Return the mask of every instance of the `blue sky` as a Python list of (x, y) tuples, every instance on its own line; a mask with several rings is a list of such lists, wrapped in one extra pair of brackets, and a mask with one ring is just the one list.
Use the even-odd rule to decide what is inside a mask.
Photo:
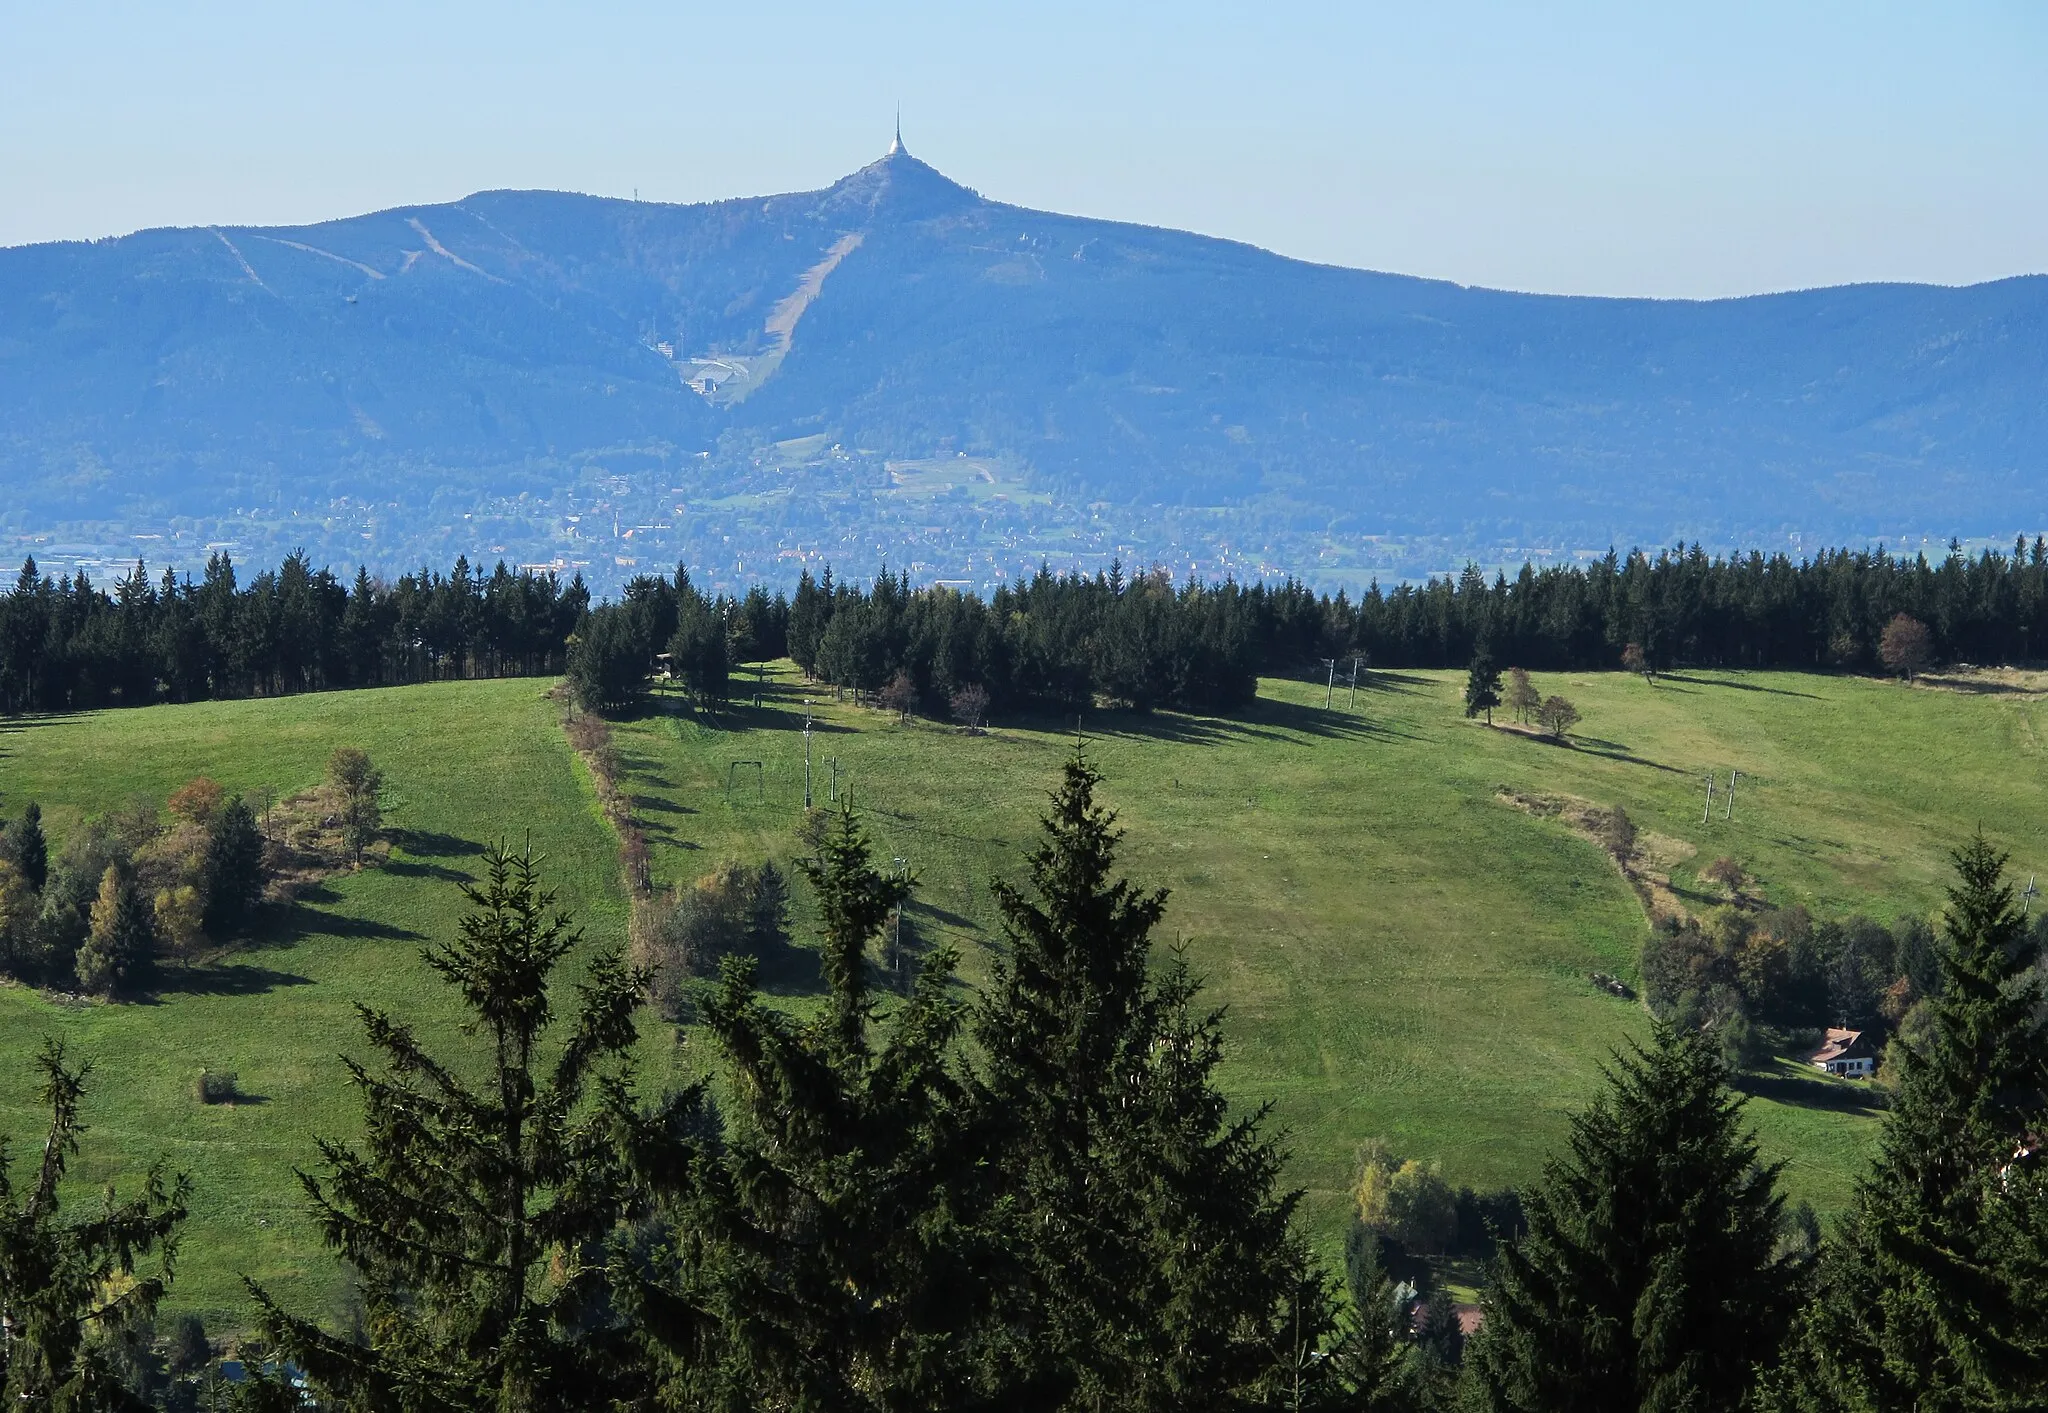
[(1311, 259), (1529, 290), (1701, 297), (1873, 279), (1967, 282), (2048, 268), (2048, 4), (1635, 5), (1174, 3), (808, 4), (737, 0), (571, 6), (495, 4), (62, 4), (0, 0), (0, 244), (103, 235), (163, 224), (302, 222), (495, 187), (552, 187), (683, 202), (821, 186), (882, 152), (899, 100), (910, 149), (990, 196), (1033, 206), (1201, 230)]

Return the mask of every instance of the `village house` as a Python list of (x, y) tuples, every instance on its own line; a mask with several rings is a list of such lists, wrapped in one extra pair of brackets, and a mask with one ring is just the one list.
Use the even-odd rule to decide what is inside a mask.
[(1875, 1074), (1878, 1059), (1875, 1048), (1866, 1041), (1862, 1031), (1830, 1027), (1826, 1032), (1826, 1044), (1811, 1057), (1811, 1064), (1829, 1074), (1854, 1078), (1868, 1078)]

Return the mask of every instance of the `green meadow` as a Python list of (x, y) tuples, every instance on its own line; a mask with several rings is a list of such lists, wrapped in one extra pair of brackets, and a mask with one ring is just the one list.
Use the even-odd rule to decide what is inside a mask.
[[(1959, 691), (1822, 675), (1686, 673), (1650, 685), (1622, 674), (1538, 675), (1585, 714), (1571, 748), (1463, 719), (1460, 673), (1380, 673), (1326, 710), (1323, 685), (1270, 679), (1244, 719), (1094, 712), (1079, 727), (1127, 833), (1124, 861), (1135, 880), (1172, 890), (1163, 944), (1182, 947), (1225, 1014), (1228, 1090), (1285, 1130), (1317, 1240), (1335, 1246), (1356, 1145), (1374, 1135), (1476, 1187), (1527, 1181), (1596, 1084), (1602, 1058), (1648, 1025), (1642, 1010), (1589, 984), (1595, 969), (1632, 977), (1646, 922), (1637, 897), (1595, 844), (1502, 801), (1503, 790), (1621, 804), (1673, 859), (1672, 882), (1689, 907), (1713, 903), (1695, 870), (1721, 854), (1739, 859), (1771, 902), (1889, 917), (1939, 908), (1947, 848), (1980, 826), (2029, 873), (2043, 854), (2042, 697), (2024, 689)], [(312, 1135), (351, 1133), (356, 1110), (335, 1057), (360, 1050), (353, 1003), (385, 1006), (456, 1045), (449, 995), (417, 960), (420, 940), (450, 933), (486, 841), (530, 837), (593, 944), (621, 940), (626, 916), (611, 834), (541, 682), (513, 680), (0, 722), (0, 808), (38, 798), (57, 844), (87, 816), (207, 773), (234, 789), (283, 793), (315, 783), (334, 745), (363, 745), (386, 771), (392, 863), (333, 881), (292, 908), (257, 946), (170, 981), (142, 1004), (73, 1003), (0, 989), (0, 1123), (20, 1154), (35, 1132), (29, 1059), (48, 1033), (97, 1061), (82, 1174), (95, 1179), (163, 1155), (199, 1183), (174, 1304), (237, 1320), (245, 1271), (315, 1313), (333, 1308), (340, 1276), (322, 1254), (289, 1169), (312, 1160)], [(707, 723), (670, 698), (615, 733), (624, 782), (653, 845), (656, 879), (687, 882), (727, 858), (788, 860), (798, 849), (807, 707), (815, 799), (850, 790), (885, 862), (899, 857), (920, 883), (906, 922), (914, 945), (957, 945), (965, 985), (986, 974), (999, 935), (988, 880), (1021, 875), (1045, 792), (1076, 745), (1073, 719), (1007, 722), (979, 737), (838, 702), (780, 665), (761, 700)], [(1877, 1119), (1856, 1087), (1801, 1077), (1788, 1066), (1753, 1082), (1750, 1115), (1792, 1194), (1837, 1210), (1870, 1149)], [(651, 1026), (642, 1067), (651, 1086), (709, 1061)], [(200, 1066), (235, 1070), (252, 1103), (202, 1107), (192, 1089)], [(1742, 771), (1733, 818), (1701, 819), (1703, 772)], [(769, 981), (796, 1006), (815, 982), (787, 966)]]
[[(549, 854), (551, 878), (593, 942), (618, 939), (625, 924), (613, 842), (588, 780), (563, 741), (545, 683), (531, 680), (427, 686), (0, 722), (0, 790), (11, 813), (27, 798), (41, 800), (54, 847), (87, 816), (143, 795), (158, 804), (185, 779), (208, 773), (232, 789), (281, 795), (319, 782), (335, 745), (363, 745), (387, 773), (387, 821), (398, 841), (388, 866), (334, 879), (292, 908), (256, 945), (187, 974), (172, 973), (159, 993), (138, 1004), (59, 1003), (17, 986), (0, 989), (0, 1126), (18, 1160), (40, 1143), (30, 1060), (48, 1034), (94, 1062), (79, 1173), (89, 1182), (139, 1170), (158, 1155), (194, 1176), (196, 1187), (173, 1304), (234, 1323), (247, 1317), (239, 1276), (249, 1273), (301, 1308), (326, 1315), (340, 1292), (339, 1272), (322, 1251), (291, 1168), (314, 1162), (313, 1135), (350, 1135), (359, 1114), (338, 1057), (363, 1052), (355, 1002), (386, 1008), (454, 1045), (452, 997), (417, 957), (423, 939), (450, 936), (464, 905), (456, 881), (476, 873), (480, 846), (503, 835)], [(248, 1103), (201, 1105), (194, 1086), (201, 1067), (235, 1072)]]

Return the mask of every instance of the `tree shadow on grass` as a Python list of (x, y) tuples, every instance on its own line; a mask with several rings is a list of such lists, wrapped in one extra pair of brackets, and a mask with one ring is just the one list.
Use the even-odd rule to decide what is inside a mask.
[(473, 857), (485, 853), (485, 845), (444, 832), (412, 829), (386, 830), (386, 837), (392, 845), (417, 858)]
[(906, 913), (915, 916), (920, 915), (951, 927), (965, 931), (974, 931), (976, 927), (972, 920), (962, 915), (913, 897), (906, 905)]
[[(1332, 740), (1418, 739), (1411, 735), (1338, 709), (1325, 709), (1262, 697), (1237, 714), (1228, 716), (1161, 711), (1146, 712), (1128, 708), (1087, 713), (1081, 721), (1081, 736), (1156, 741), (1174, 744), (1213, 745), (1242, 741), (1284, 742), (1304, 737)], [(1001, 723), (1048, 732), (1071, 731), (1070, 719), (1037, 716), (1012, 718)]]
[(636, 821), (644, 834), (651, 838), (673, 847), (684, 848), (695, 847), (682, 839), (676, 827), (667, 823), (642, 818)]
[[(444, 832), (407, 829), (386, 831), (386, 837), (396, 851), (403, 851), (407, 858), (388, 858), (380, 865), (381, 871), (400, 877), (433, 879), (446, 882), (465, 883), (472, 881), (472, 875), (460, 869), (424, 860), (478, 857), (486, 851), (483, 844)], [(339, 896), (322, 884), (299, 894), (301, 900), (336, 902)]]
[(1745, 1073), (1731, 1076), (1730, 1086), (1749, 1097), (1766, 1099), (1789, 1106), (1866, 1117), (1878, 1117), (1885, 1111), (1883, 1097), (1866, 1083), (1858, 1086), (1822, 1078), (1798, 1075), (1782, 1062), (1775, 1070), (1764, 1073)]
[(1636, 755), (1624, 744), (1582, 735), (1566, 739), (1530, 730), (1511, 728), (1504, 723), (1497, 728), (1541, 745), (1578, 751), (1585, 754), (1645, 767), (1672, 774), (1689, 775), (1689, 771)]
[(380, 865), (380, 871), (399, 877), (424, 877), (446, 882), (463, 883), (472, 882), (472, 875), (445, 865), (396, 859), (391, 859)]
[(785, 940), (757, 954), (757, 984), (765, 994), (780, 997), (803, 997), (823, 994), (825, 989), (820, 956), (816, 949)]
[(1741, 899), (1731, 900), (1724, 892), (1679, 883), (1675, 873), (1670, 876), (1669, 887), (1671, 892), (1683, 902), (1687, 903), (1697, 911), (1706, 911), (1715, 908), (1741, 905)]
[[(743, 713), (733, 713), (732, 729), (803, 732), (804, 726), (804, 714), (800, 706), (793, 708), (777, 708), (765, 707), (757, 711), (749, 708)], [(817, 735), (842, 734), (855, 734), (855, 728), (814, 716), (811, 725), (812, 732)], [(889, 720), (882, 713), (877, 713), (878, 720)]]
[(0, 760), (9, 757), (14, 753), (4, 748), (8, 743), (8, 738), (22, 733), (68, 721), (80, 721), (90, 719), (96, 712), (88, 710), (70, 713), (37, 713), (0, 717)]
[[(803, 695), (791, 692), (779, 698), (771, 686), (760, 707), (752, 706), (750, 692), (744, 698), (738, 693), (722, 708), (714, 713), (675, 714), (669, 717), (679, 738), (687, 739), (686, 726), (693, 726), (719, 734), (784, 730), (801, 732), (804, 727), (804, 701), (806, 696), (820, 709), (830, 705), (844, 705), (831, 697), (831, 687), (813, 688)], [(852, 734), (859, 729), (814, 716), (811, 728), (814, 734)]]
[[(1409, 694), (1424, 690), (1433, 690), (1439, 685), (1430, 679), (1397, 670), (1369, 669), (1360, 670), (1356, 686), (1360, 691)], [(1348, 693), (1350, 686), (1348, 671), (1340, 659), (1340, 669), (1336, 681), (1336, 690), (1341, 693)], [(1327, 680), (1321, 677), (1301, 677), (1285, 679), (1313, 687), (1327, 687)]]
[(312, 978), (244, 962), (215, 961), (198, 965), (159, 966), (154, 979), (154, 984), (141, 1004), (159, 1004), (164, 997), (179, 995), (198, 996), (250, 996), (267, 994), (279, 988), (314, 984)]
[(1700, 678), (1674, 673), (1664, 673), (1659, 680), (1689, 683), (1694, 685), (1801, 698), (1809, 700), (1822, 700), (1817, 694), (1784, 688), (1772, 687), (1746, 682)]
[(262, 941), (269, 946), (287, 946), (316, 937), (329, 937), (366, 940), (425, 941), (424, 935), (410, 929), (312, 906), (314, 902), (336, 901), (339, 897), (328, 890), (316, 888), (305, 893), (293, 901), (274, 910), (274, 923), (263, 935)]

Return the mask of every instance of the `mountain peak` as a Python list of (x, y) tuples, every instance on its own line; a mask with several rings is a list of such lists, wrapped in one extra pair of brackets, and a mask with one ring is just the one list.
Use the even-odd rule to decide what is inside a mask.
[(890, 147), (882, 157), (835, 183), (826, 194), (826, 208), (850, 208), (878, 216), (885, 213), (899, 219), (924, 219), (980, 203), (979, 194), (947, 178), (935, 168), (910, 154), (904, 145), (899, 124)]

